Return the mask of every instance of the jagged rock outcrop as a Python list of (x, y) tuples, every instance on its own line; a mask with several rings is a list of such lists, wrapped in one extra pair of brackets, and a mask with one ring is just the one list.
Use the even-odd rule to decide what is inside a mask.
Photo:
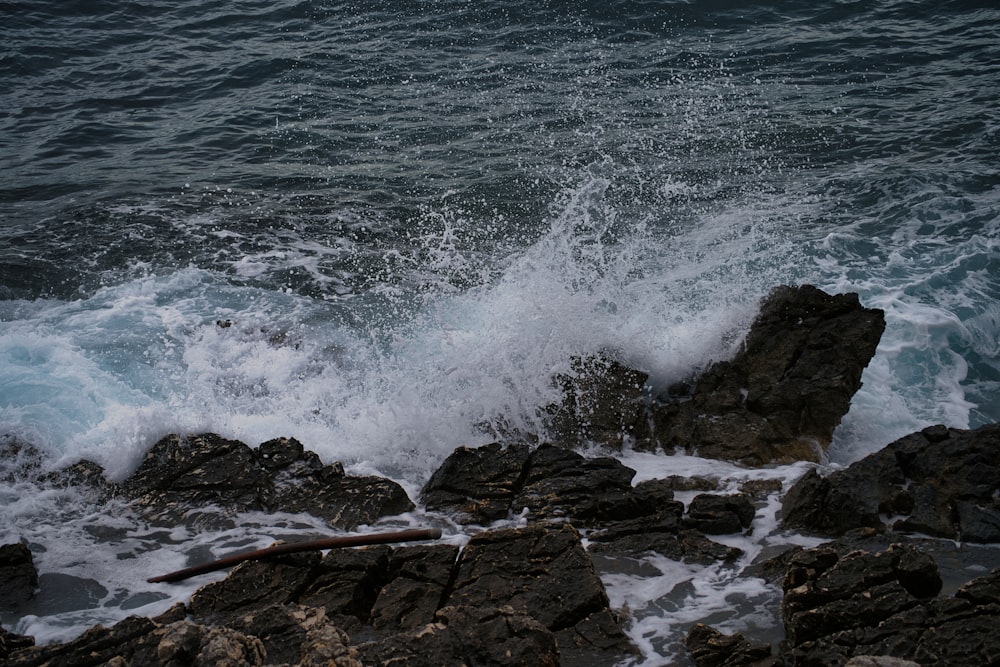
[(484, 606), (447, 606), (438, 611), (433, 622), (411, 631), (395, 635), (358, 647), (365, 664), (372, 667), (394, 667), (401, 665), (416, 667), (465, 667), (469, 665), (536, 667), (557, 667), (565, 663), (560, 660), (559, 646), (553, 633), (529, 615), (512, 607), (488, 605)]
[[(458, 548), (446, 544), (393, 548), (385, 546), (330, 551), (327, 555), (309, 554), (245, 563), (234, 569), (226, 579), (203, 586), (190, 600), (192, 618), (245, 630), (244, 617), (270, 614), (270, 608), (298, 605), (319, 609), (337, 627), (359, 636), (375, 635), (380, 638), (371, 645), (357, 647), (366, 660), (376, 664), (389, 663), (393, 651), (420, 653), (419, 641), (427, 640), (427, 660), (405, 664), (421, 665), (475, 663), (482, 652), (497, 652), (499, 646), (523, 656), (533, 646), (538, 660), (549, 654), (549, 642), (559, 645), (555, 655), (621, 655), (632, 648), (611, 611), (605, 590), (573, 527), (542, 524), (526, 528), (488, 531), (474, 536), (458, 558)], [(493, 636), (499, 644), (493, 648), (480, 641), (461, 643), (479, 632)], [(496, 662), (484, 664), (535, 664), (533, 659), (522, 662)], [(453, 651), (445, 662), (436, 662), (447, 651)]]
[(786, 638), (776, 655), (768, 657), (772, 647), (752, 646), (738, 635), (728, 636), (708, 627), (695, 627), (688, 636), (687, 646), (698, 666), (751, 667), (772, 664), (802, 667), (855, 667), (931, 665), (954, 666), (997, 664), (1000, 659), (1000, 636), (994, 631), (1000, 621), (1000, 569), (966, 583), (952, 596), (941, 596), (942, 580), (934, 558), (903, 536), (864, 529), (812, 549), (793, 549), (780, 558), (788, 565), (781, 584), (783, 589), (782, 612)]
[(741, 349), (732, 360), (715, 363), (697, 378), (689, 395), (683, 400), (667, 402), (653, 408), (656, 441), (668, 451), (679, 447), (706, 457), (736, 461), (748, 465), (819, 459), (860, 385), (862, 373), (873, 355), (885, 326), (883, 311), (862, 307), (856, 294), (829, 295), (812, 286), (778, 287), (765, 299)]
[(1000, 639), (995, 630), (1000, 624), (1000, 569), (966, 584), (952, 597), (937, 597), (942, 583), (933, 559), (912, 546), (893, 544), (884, 552), (839, 551), (835, 544), (804, 551), (792, 559), (783, 585), (785, 596), (782, 606), (789, 648), (784, 654), (786, 661), (796, 665), (843, 665), (857, 656), (886, 656), (913, 661), (921, 665), (960, 666), (995, 664), (1000, 657)]
[(1000, 425), (988, 425), (972, 431), (935, 426), (904, 437), (842, 470), (823, 476), (811, 469), (788, 491), (783, 502), (783, 527), (835, 537), (857, 527), (883, 527), (885, 516), (895, 532), (913, 532), (970, 542), (991, 543), (1000, 541)]
[[(703, 533), (721, 534), (742, 531), (750, 525), (755, 511), (750, 498), (743, 494), (725, 496), (702, 494), (696, 497), (686, 518), (683, 504), (673, 499), (673, 488), (689, 486), (677, 479), (647, 480), (632, 486), (635, 472), (612, 457), (585, 457), (576, 452), (552, 445), (542, 445), (530, 452), (526, 445), (502, 446), (496, 443), (477, 448), (459, 448), (444, 462), (421, 492), (428, 509), (444, 510), (469, 523), (484, 523), (528, 510), (529, 521), (568, 520), (578, 526), (596, 529), (589, 536), (593, 553), (635, 557), (651, 550), (687, 562), (706, 563), (737, 558), (741, 551), (710, 541)], [(693, 486), (701, 488), (707, 485), (698, 482)]]
[(121, 486), (122, 492), (131, 498), (133, 506), (148, 517), (176, 524), (190, 508), (212, 506), (238, 511), (258, 510), (309, 513), (324, 519), (332, 526), (348, 529), (413, 509), (413, 503), (397, 483), (381, 477), (355, 477), (346, 475), (341, 464), (324, 465), (315, 453), (307, 451), (295, 439), (281, 438), (263, 443), (255, 450), (241, 442), (210, 434), (183, 437), (171, 435), (162, 439), (151, 448), (138, 468)]
[(111, 665), (117, 667), (132, 665), (148, 665), (152, 667), (169, 667), (182, 664), (194, 667), (245, 666), (265, 665), (265, 654), (262, 643), (257, 637), (246, 635), (225, 627), (209, 627), (182, 620), (165, 625), (144, 617), (130, 617), (109, 628), (95, 626), (71, 642), (31, 648), (11, 652), (5, 664), (11, 667), (32, 667), (64, 665)]

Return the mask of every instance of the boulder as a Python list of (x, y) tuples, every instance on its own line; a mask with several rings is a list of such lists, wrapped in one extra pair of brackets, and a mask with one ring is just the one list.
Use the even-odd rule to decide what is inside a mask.
[(31, 648), (35, 645), (34, 637), (16, 634), (0, 627), (0, 660), (5, 664), (8, 656), (15, 651)]
[(415, 507), (401, 487), (391, 480), (373, 476), (355, 477), (346, 475), (341, 464), (324, 465), (315, 453), (306, 451), (295, 439), (282, 438), (262, 443), (256, 451), (239, 441), (225, 439), (213, 433), (183, 437), (171, 435), (162, 439), (151, 448), (137, 470), (121, 486), (122, 492), (132, 499), (132, 504), (149, 518), (171, 523), (181, 522), (185, 513), (194, 508), (215, 507), (233, 511), (307, 512), (324, 519), (332, 526), (348, 530), (360, 524), (370, 524), (382, 517), (407, 512)]
[(20, 605), (32, 598), (39, 583), (38, 573), (35, 567), (32, 554), (27, 545), (23, 543), (14, 543), (0, 546), (0, 611), (13, 611)]
[(612, 457), (587, 458), (566, 448), (541, 444), (528, 458), (522, 484), (512, 502), (512, 510), (516, 513), (526, 508), (534, 519), (565, 517), (579, 524), (592, 525), (608, 518), (616, 512), (613, 506), (627, 503), (633, 489), (631, 481), (636, 472)]
[(707, 534), (728, 534), (742, 532), (750, 527), (756, 512), (752, 502), (749, 497), (742, 493), (729, 495), (699, 494), (692, 499), (688, 506), (684, 524)]
[(970, 542), (989, 543), (1000, 542), (1000, 425), (994, 424), (970, 431), (934, 426), (904, 437), (846, 468), (824, 477), (811, 469), (790, 489), (783, 500), (782, 523), (785, 528), (835, 537), (857, 527), (883, 528), (886, 520), (895, 532), (913, 532)]
[(766, 299), (743, 344), (733, 359), (712, 364), (694, 383), (689, 395), (678, 400), (671, 399), (652, 407), (656, 441), (667, 451), (679, 447), (699, 455), (756, 465), (820, 459), (860, 385), (862, 372), (872, 358), (885, 326), (883, 311), (861, 307), (857, 294), (829, 295), (813, 286), (777, 287)]
[(639, 558), (651, 552), (658, 553), (674, 560), (704, 565), (720, 562), (732, 562), (742, 554), (742, 550), (712, 541), (699, 531), (684, 527), (682, 520), (683, 505), (673, 500), (670, 505), (655, 514), (619, 522), (589, 534), (589, 552), (603, 556)]
[(350, 647), (348, 635), (333, 625), (322, 609), (297, 605), (272, 605), (233, 619), (226, 626), (244, 635), (256, 637), (261, 641), (268, 665), (335, 665), (341, 667), (363, 667), (358, 659), (356, 650)]
[(593, 526), (606, 522), (646, 515), (656, 511), (662, 502), (673, 501), (671, 486), (663, 483), (632, 486), (631, 481), (636, 472), (610, 457), (586, 457), (569, 449), (544, 443), (531, 452), (527, 445), (494, 443), (477, 448), (459, 447), (445, 460), (422, 490), (421, 497), (428, 509), (451, 512), (461, 522), (483, 524), (528, 510), (530, 519), (569, 519), (580, 525)]

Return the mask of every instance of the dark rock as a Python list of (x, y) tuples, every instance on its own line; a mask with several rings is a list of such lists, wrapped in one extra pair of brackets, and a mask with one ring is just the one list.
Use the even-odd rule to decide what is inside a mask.
[(393, 551), (388, 564), (388, 582), (380, 590), (371, 611), (371, 621), (375, 630), (383, 632), (398, 632), (412, 630), (433, 622), (435, 614), (447, 589), (459, 551), (458, 547), (450, 545), (422, 545)]
[(741, 667), (753, 664), (760, 665), (773, 664), (771, 647), (767, 645), (751, 645), (741, 634), (727, 635), (699, 622), (689, 632), (685, 641), (686, 646), (696, 667)]
[(457, 520), (484, 524), (507, 516), (513, 499), (523, 483), (524, 468), (530, 452), (526, 445), (493, 443), (479, 448), (459, 447), (444, 461), (422, 490), (422, 499), (427, 509), (455, 512)]
[(861, 307), (856, 294), (830, 295), (808, 285), (799, 287), (778, 287), (765, 299), (741, 349), (731, 361), (715, 363), (699, 377), (689, 398), (653, 408), (657, 441), (666, 449), (681, 447), (703, 456), (755, 465), (819, 459), (861, 383), (861, 374), (873, 355), (885, 326), (883, 311)]
[(203, 586), (190, 599), (190, 614), (196, 622), (209, 622), (262, 638), (268, 656), (279, 655), (282, 661), (292, 662), (296, 648), (304, 644), (309, 628), (330, 623), (358, 639), (378, 637), (358, 649), (366, 664), (543, 664), (567, 655), (572, 663), (613, 661), (634, 650), (608, 606), (608, 597), (576, 530), (568, 525), (537, 524), (528, 528), (488, 531), (473, 536), (461, 554), (451, 545), (425, 545), (392, 549), (387, 546), (330, 550), (322, 559), (316, 554), (290, 556), (241, 564), (224, 580)]
[(524, 667), (556, 667), (560, 664), (560, 654), (554, 634), (532, 617), (509, 606), (479, 605), (475, 606), (448, 606), (438, 611), (435, 621), (416, 630), (391, 636), (380, 641), (359, 646), (359, 653), (366, 666), (383, 667), (402, 665), (409, 667), (464, 667), (468, 665)]
[(43, 464), (46, 458), (42, 451), (29, 443), (24, 442), (12, 436), (0, 436), (0, 460), (3, 464), (0, 468), (0, 482), (9, 483), (24, 481), (36, 481), (43, 471)]
[[(551, 632), (566, 634), (567, 643), (579, 648), (577, 636), (588, 636), (591, 646), (620, 657), (623, 652), (631, 650), (631, 645), (617, 623), (599, 622), (600, 615), (610, 613), (608, 598), (591, 560), (583, 548), (577, 531), (569, 525), (557, 526), (539, 524), (523, 529), (496, 530), (478, 534), (471, 539), (460, 556), (452, 590), (446, 601), (447, 605), (481, 607), (506, 605), (529, 614)], [(586, 626), (587, 632), (575, 630), (582, 624)]]
[(284, 556), (258, 561), (247, 561), (234, 568), (225, 579), (202, 586), (192, 596), (189, 602), (189, 609), (195, 619), (215, 620), (244, 614), (272, 606), (297, 602), (299, 594), (313, 579), (321, 558), (319, 552)]
[(38, 585), (38, 573), (35, 567), (30, 549), (24, 543), (14, 543), (0, 546), (0, 610), (7, 611), (13, 611), (20, 605), (32, 598)]
[(739, 557), (743, 551), (711, 541), (696, 530), (684, 528), (681, 518), (683, 504), (671, 500), (660, 512), (649, 516), (619, 522), (600, 530), (595, 531), (588, 536), (591, 542), (589, 552), (597, 554), (638, 558), (650, 552), (656, 552), (674, 560), (700, 564), (709, 564), (720, 561), (729, 562)]
[(267, 607), (230, 621), (227, 626), (245, 635), (258, 638), (263, 645), (268, 665), (288, 664), (293, 665), (333, 665), (362, 667), (355, 650), (349, 646), (349, 637), (328, 621), (323, 610), (299, 605), (277, 605)]
[(956, 592), (955, 597), (969, 601), (977, 605), (988, 605), (995, 604), (1000, 605), (1000, 568), (994, 570), (989, 574), (969, 582), (963, 586)]
[[(532, 452), (527, 461), (527, 472), (524, 482), (512, 504), (514, 512), (526, 507), (532, 517), (543, 519), (565, 517), (591, 524), (596, 522), (614, 510), (612, 506), (621, 505), (632, 492), (631, 480), (636, 472), (610, 457), (588, 458), (565, 448), (548, 445), (542, 445)], [(612, 498), (601, 502), (610, 493)]]
[(707, 534), (726, 534), (737, 533), (749, 528), (755, 515), (755, 509), (749, 498), (742, 494), (725, 495), (699, 494), (689, 504), (684, 524)]
[(35, 645), (35, 641), (33, 637), (17, 634), (0, 627), (0, 661), (5, 660), (12, 653), (19, 650), (31, 648)]
[(296, 600), (302, 604), (324, 609), (329, 617), (340, 627), (349, 632), (369, 622), (370, 615), (380, 590), (387, 583), (389, 559), (392, 549), (386, 545), (356, 549), (332, 549), (324, 556), (313, 578), (301, 592)]
[(280, 439), (263, 443), (257, 451), (238, 441), (224, 439), (212, 433), (183, 438), (173, 435), (165, 437), (152, 447), (135, 473), (122, 484), (122, 491), (133, 500), (133, 505), (150, 517), (176, 523), (192, 508), (211, 506), (234, 511), (307, 512), (326, 520), (330, 525), (346, 529), (411, 510), (413, 504), (399, 485), (382, 477), (347, 477), (341, 464), (324, 465), (314, 453), (305, 451), (300, 443), (291, 439)]
[(757, 577), (763, 579), (772, 584), (780, 584), (784, 578), (791, 559), (803, 550), (802, 546), (792, 545), (794, 546), (774, 547), (763, 550), (756, 560), (744, 570), (743, 575), (749, 577)]
[(391, 548), (386, 545), (356, 549), (331, 549), (322, 559), (318, 553), (300, 554), (244, 563), (232, 570), (226, 579), (205, 585), (192, 596), (189, 605), (192, 616), (197, 620), (227, 623), (239, 616), (278, 605), (297, 604), (322, 609), (327, 617), (340, 628), (350, 632), (368, 624), (372, 609), (380, 590), (388, 580), (388, 567)]
[(51, 472), (41, 476), (40, 480), (44, 483), (60, 486), (68, 486), (87, 487), (106, 496), (113, 494), (118, 487), (106, 479), (104, 469), (99, 464), (86, 460), (81, 460), (62, 469)]
[[(922, 665), (965, 665), (996, 664), (1000, 653), (1000, 636), (994, 631), (1000, 621), (1000, 604), (996, 603), (1000, 585), (1000, 570), (967, 584), (953, 598), (937, 597), (941, 587), (936, 565), (928, 555), (911, 546), (897, 543), (880, 552), (852, 550), (854, 538), (843, 543), (835, 542), (799, 553), (792, 559), (783, 585), (785, 596), (782, 606), (788, 644), (781, 655), (789, 665), (845, 665), (853, 658), (872, 656), (910, 660)], [(850, 664), (865, 664), (860, 659)]]
[(814, 470), (809, 471), (789, 491), (783, 500), (782, 521), (784, 527), (835, 537), (859, 526), (884, 527), (882, 516), (897, 517), (891, 527), (898, 532), (914, 532), (972, 542), (1000, 542), (1000, 426), (988, 425), (972, 431), (934, 427), (906, 436), (858, 462), (824, 477)]
[(646, 385), (649, 375), (616, 361), (612, 352), (606, 352), (599, 355), (573, 358), (570, 363), (571, 373), (554, 378), (563, 391), (564, 398), (562, 404), (551, 409), (552, 415), (548, 431), (555, 442), (570, 447), (593, 443), (620, 449), (627, 444), (632, 444), (641, 449), (650, 449), (652, 445), (647, 406), (649, 399)]
[(568, 519), (581, 526), (595, 526), (610, 522), (653, 514), (672, 500), (672, 485), (662, 480), (649, 480), (633, 487), (631, 481), (636, 472), (610, 457), (589, 458), (565, 448), (543, 443), (532, 452), (524, 445), (503, 445), (496, 443), (477, 448), (458, 448), (437, 470), (422, 491), (422, 497), (428, 509), (454, 512), (457, 521), (487, 523), (527, 509), (531, 520)]
[(206, 627), (183, 620), (163, 627), (148, 618), (130, 617), (109, 628), (95, 626), (71, 642), (19, 650), (10, 654), (5, 664), (14, 667), (40, 666), (55, 667), (86, 665), (149, 665), (155, 667), (171, 667), (184, 664), (194, 667), (213, 667), (221, 665), (264, 665), (265, 655), (260, 640), (223, 627)]

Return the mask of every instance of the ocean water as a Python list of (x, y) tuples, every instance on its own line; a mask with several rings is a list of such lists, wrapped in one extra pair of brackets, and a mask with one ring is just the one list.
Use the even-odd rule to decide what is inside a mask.
[[(914, 430), (936, 423), (965, 428), (1000, 420), (1000, 10), (989, 2), (507, 1), (274, 0), (125, 2), (38, 0), (0, 5), (0, 434), (36, 444), (53, 468), (87, 457), (121, 480), (164, 433), (212, 431), (253, 444), (287, 435), (351, 471), (388, 475), (413, 495), (454, 446), (489, 443), (493, 424), (535, 431), (540, 407), (554, 399), (551, 375), (568, 369), (569, 357), (611, 347), (664, 386), (732, 353), (753, 318), (758, 300), (776, 285), (809, 282), (886, 310), (887, 330), (824, 465), (843, 466)], [(0, 619), (5, 627), (49, 641), (69, 639), (91, 624), (164, 609), (199, 585), (149, 585), (144, 578), (233, 550), (326, 529), (305, 517), (247, 516), (233, 529), (156, 531), (114, 504), (100, 508), (78, 491), (30, 483), (25, 461), (2, 461), (0, 467), (0, 543), (28, 540), (44, 581), (30, 613)], [(781, 637), (773, 588), (732, 568), (699, 568), (651, 559), (628, 571), (604, 573), (613, 604), (631, 614), (630, 634), (644, 652), (637, 665), (683, 664), (682, 634), (699, 619), (766, 639)], [(625, 454), (640, 479), (681, 472), (716, 477), (727, 487), (758, 477), (794, 482), (803, 465), (753, 471), (686, 456)], [(724, 537), (752, 557), (776, 545), (812, 541), (777, 530), (775, 494), (761, 506), (752, 536)], [(469, 533), (419, 509), (394, 524), (443, 523), (455, 544)]]

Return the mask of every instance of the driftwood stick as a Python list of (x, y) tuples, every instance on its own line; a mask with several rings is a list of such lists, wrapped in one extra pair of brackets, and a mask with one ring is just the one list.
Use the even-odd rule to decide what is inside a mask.
[(438, 539), (442, 534), (440, 529), (416, 529), (384, 533), (323, 538), (314, 540), (276, 545), (262, 549), (237, 554), (147, 579), (148, 583), (177, 582), (198, 575), (226, 568), (248, 560), (259, 560), (285, 554), (327, 549), (411, 541)]

